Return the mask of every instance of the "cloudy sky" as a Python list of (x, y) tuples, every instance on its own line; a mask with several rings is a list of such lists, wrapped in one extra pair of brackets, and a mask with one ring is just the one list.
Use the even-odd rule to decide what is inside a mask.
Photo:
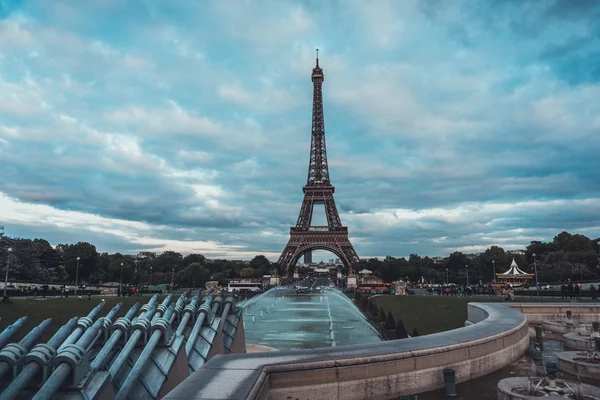
[(325, 73), (324, 92), (325, 122), (330, 171), (342, 220), (360, 256), (446, 255), (455, 250), (478, 251), (497, 244), (509, 249), (523, 248), (530, 240), (549, 240), (562, 230), (600, 237), (600, 3), (594, 0), (470, 1), (383, 0), (293, 1), (100, 0), (74, 1), (0, 0), (0, 224), (10, 236), (44, 237), (54, 244), (89, 240), (102, 251), (133, 253), (141, 250), (199, 252), (211, 257), (248, 258), (260, 253), (276, 260), (298, 215), (308, 166), (312, 95), (311, 72), (316, 47)]

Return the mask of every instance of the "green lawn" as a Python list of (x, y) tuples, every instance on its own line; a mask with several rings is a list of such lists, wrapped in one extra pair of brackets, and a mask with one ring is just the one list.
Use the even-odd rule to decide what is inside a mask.
[[(125, 315), (132, 305), (139, 301), (142, 306), (150, 300), (150, 296), (132, 297), (120, 297), (112, 296), (102, 297), (98, 296), (88, 300), (86, 296), (83, 300), (78, 300), (75, 296), (71, 296), (67, 299), (15, 299), (11, 305), (0, 304), (0, 332), (9, 325), (13, 323), (19, 318), (26, 315), (28, 318), (23, 327), (12, 337), (11, 341), (18, 341), (32, 329), (46, 318), (52, 318), (52, 322), (41, 338), (40, 342), (46, 342), (59, 328), (73, 317), (77, 316), (80, 317), (87, 316), (92, 309), (99, 304), (103, 297), (106, 301), (105, 305), (100, 315), (105, 316), (118, 302), (123, 304), (117, 318)], [(166, 296), (160, 296), (159, 301), (163, 300)], [(179, 296), (174, 296), (175, 300)]]
[[(495, 302), (504, 301), (504, 297), (500, 296), (495, 297), (479, 296), (464, 297), (448, 296), (423, 296), (419, 295), (411, 296), (375, 295), (374, 299), (378, 308), (382, 306), (385, 312), (391, 311), (396, 322), (401, 318), (405, 328), (410, 335), (415, 327), (420, 335), (434, 333), (463, 327), (467, 316), (467, 303), (472, 302)], [(540, 299), (533, 297), (518, 297), (515, 302), (561, 302), (560, 299)]]

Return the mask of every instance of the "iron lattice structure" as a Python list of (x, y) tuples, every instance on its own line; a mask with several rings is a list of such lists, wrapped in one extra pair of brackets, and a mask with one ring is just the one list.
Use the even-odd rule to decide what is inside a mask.
[[(290, 229), (290, 238), (278, 261), (279, 265), (290, 275), (300, 257), (308, 251), (317, 250), (327, 250), (338, 256), (345, 266), (351, 269), (356, 268), (359, 258), (348, 237), (348, 228), (343, 226), (334, 199), (335, 188), (331, 185), (327, 159), (323, 108), (322, 85), (324, 78), (323, 70), (319, 66), (319, 61), (317, 52), (316, 65), (313, 69), (311, 78), (314, 86), (313, 101), (311, 145), (307, 184), (303, 187), (304, 197), (296, 225)], [(315, 204), (323, 204), (327, 221), (327, 226), (311, 226), (313, 211)]]

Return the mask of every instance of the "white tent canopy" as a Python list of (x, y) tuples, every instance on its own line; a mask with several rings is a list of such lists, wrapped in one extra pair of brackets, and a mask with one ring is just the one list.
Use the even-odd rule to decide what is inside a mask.
[(532, 275), (520, 270), (520, 269), (515, 261), (514, 257), (508, 271), (505, 272), (497, 275), (504, 276), (511, 276), (528, 275)]

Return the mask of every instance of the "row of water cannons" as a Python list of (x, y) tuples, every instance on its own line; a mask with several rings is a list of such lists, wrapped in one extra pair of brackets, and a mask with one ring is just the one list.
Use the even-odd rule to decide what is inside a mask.
[[(168, 295), (159, 305), (158, 294), (154, 295), (148, 303), (142, 306), (138, 302), (122, 317), (115, 320), (122, 306), (119, 302), (105, 317), (99, 317), (105, 303), (101, 302), (85, 317), (74, 317), (57, 331), (47, 343), (36, 344), (53, 319), (48, 318), (33, 329), (19, 343), (10, 343), (10, 339), (24, 324), (28, 317), (22, 317), (0, 333), (0, 383), (10, 383), (0, 393), (0, 400), (14, 400), (24, 391), (37, 392), (30, 397), (34, 400), (48, 400), (64, 387), (75, 388), (84, 386), (97, 371), (108, 371), (113, 382), (123, 368), (135, 347), (144, 346), (142, 351), (116, 394), (116, 399), (126, 399), (157, 345), (168, 347), (176, 336), (181, 335), (190, 321), (194, 324), (186, 342), (185, 351), (189, 355), (202, 326), (211, 322), (223, 303), (222, 297), (209, 294), (201, 305), (201, 292), (189, 299), (191, 288), (175, 302), (171, 302), (172, 295)], [(232, 298), (226, 298), (223, 310), (223, 316), (236, 309)], [(102, 345), (95, 357), (90, 361), (90, 349)], [(121, 346), (118, 356), (108, 365), (113, 355)]]

